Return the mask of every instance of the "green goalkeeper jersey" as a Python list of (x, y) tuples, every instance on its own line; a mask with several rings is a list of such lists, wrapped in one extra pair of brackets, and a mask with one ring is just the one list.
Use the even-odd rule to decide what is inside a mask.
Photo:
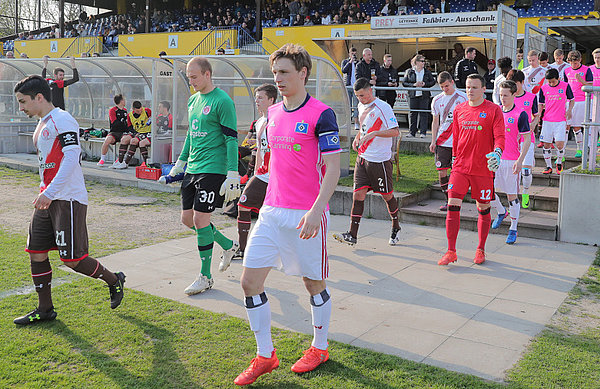
[(222, 89), (216, 88), (207, 94), (196, 93), (189, 98), (188, 107), (189, 127), (181, 154), (178, 159), (188, 163), (186, 173), (195, 174), (204, 173), (225, 174), (229, 171), (238, 171), (237, 123), (235, 107), (231, 98)]

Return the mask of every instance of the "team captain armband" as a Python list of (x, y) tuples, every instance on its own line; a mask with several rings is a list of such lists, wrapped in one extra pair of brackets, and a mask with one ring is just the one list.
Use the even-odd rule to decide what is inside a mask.
[(69, 146), (76, 145), (78, 145), (78, 138), (77, 133), (73, 132), (65, 132), (63, 133), (57, 134), (62, 148)]
[(341, 150), (339, 135), (338, 131), (333, 131), (319, 134), (319, 146), (322, 153), (334, 152)]

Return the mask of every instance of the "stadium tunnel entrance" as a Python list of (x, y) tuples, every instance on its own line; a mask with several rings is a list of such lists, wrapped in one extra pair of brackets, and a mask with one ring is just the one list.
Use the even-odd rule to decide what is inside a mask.
[[(75, 63), (80, 80), (65, 89), (66, 110), (76, 118), (81, 128), (109, 129), (108, 111), (114, 106), (113, 97), (122, 93), (126, 100), (126, 107), (130, 111), (132, 102), (137, 100), (152, 111), (153, 120), (157, 116), (159, 103), (165, 101), (170, 105), (173, 127), (170, 132), (158, 131), (157, 120), (151, 122), (152, 145), (150, 149), (150, 163), (166, 163), (177, 159), (183, 146), (188, 127), (187, 102), (192, 93), (186, 75), (186, 64), (194, 56), (172, 56), (159, 58), (137, 57), (111, 57), (77, 58)], [(205, 56), (212, 65), (214, 85), (228, 93), (235, 103), (237, 116), (238, 143), (242, 142), (253, 120), (258, 118), (254, 100), (254, 89), (264, 83), (274, 83), (267, 55), (238, 55), (234, 56)], [(0, 59), (0, 153), (27, 153), (34, 152), (32, 137), (37, 121), (20, 112), (13, 90), (15, 83), (31, 74), (41, 74), (43, 66), (42, 60), (22, 59)], [(313, 68), (307, 84), (307, 92), (332, 108), (336, 115), (340, 131), (340, 141), (344, 150), (341, 163), (343, 175), (347, 175), (349, 167), (350, 129), (350, 104), (343, 81), (336, 67), (329, 60), (312, 56)], [(48, 78), (56, 67), (64, 68), (66, 80), (72, 77), (72, 70), (67, 59), (49, 59)], [(82, 142), (82, 147), (91, 158), (98, 158), (100, 147), (104, 139), (90, 139)]]
[(500, 5), (497, 11), (447, 14), (390, 16), (373, 18), (370, 30), (349, 31), (348, 36), (317, 38), (312, 40), (338, 63), (348, 56), (348, 48), (353, 47), (360, 49), (367, 47), (373, 49), (373, 57), (380, 63), (384, 54), (392, 54), (395, 66), (401, 71), (410, 68), (410, 60), (417, 52), (425, 55), (434, 71), (446, 70), (446, 65), (455, 57), (454, 45), (459, 42), (463, 47), (474, 46), (479, 52), (475, 61), (483, 70), (487, 70), (486, 65), (488, 59), (497, 59), (506, 55), (516, 60), (517, 39), (523, 39), (523, 34), (517, 35), (518, 15), (513, 9)]

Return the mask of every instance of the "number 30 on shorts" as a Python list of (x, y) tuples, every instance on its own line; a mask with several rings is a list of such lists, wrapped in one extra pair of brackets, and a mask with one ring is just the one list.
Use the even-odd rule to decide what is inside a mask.
[(215, 198), (215, 194), (214, 191), (208, 192), (204, 191), (206, 190), (202, 190), (198, 192), (198, 201), (202, 203), (208, 202), (209, 203), (213, 203)]
[(481, 192), (480, 199), (483, 200), (491, 200), (491, 194), (492, 190), (490, 189), (487, 189), (479, 191)]

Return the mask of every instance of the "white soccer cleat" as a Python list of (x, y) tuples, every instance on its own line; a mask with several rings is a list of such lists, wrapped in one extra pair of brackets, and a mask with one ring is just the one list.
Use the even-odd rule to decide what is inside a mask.
[(128, 164), (124, 162), (122, 162), (118, 164), (115, 168), (116, 169), (126, 169), (128, 166)]
[(117, 160), (116, 159), (110, 167), (114, 169), (118, 169), (117, 168), (120, 164), (121, 163)]
[(397, 244), (400, 240), (400, 236), (399, 235), (400, 229), (398, 229), (392, 228), (391, 236), (389, 240), (389, 245), (393, 246)]
[(209, 279), (205, 276), (200, 274), (193, 283), (188, 286), (184, 291), (188, 295), (193, 295), (201, 293), (213, 287), (214, 282), (213, 278)]
[(218, 268), (220, 272), (225, 272), (223, 271), (227, 270), (231, 263), (232, 259), (239, 249), (239, 244), (238, 242), (234, 240), (233, 242), (233, 246), (228, 250), (223, 250), (223, 252), (221, 256), (221, 260), (219, 264), (219, 268)]

